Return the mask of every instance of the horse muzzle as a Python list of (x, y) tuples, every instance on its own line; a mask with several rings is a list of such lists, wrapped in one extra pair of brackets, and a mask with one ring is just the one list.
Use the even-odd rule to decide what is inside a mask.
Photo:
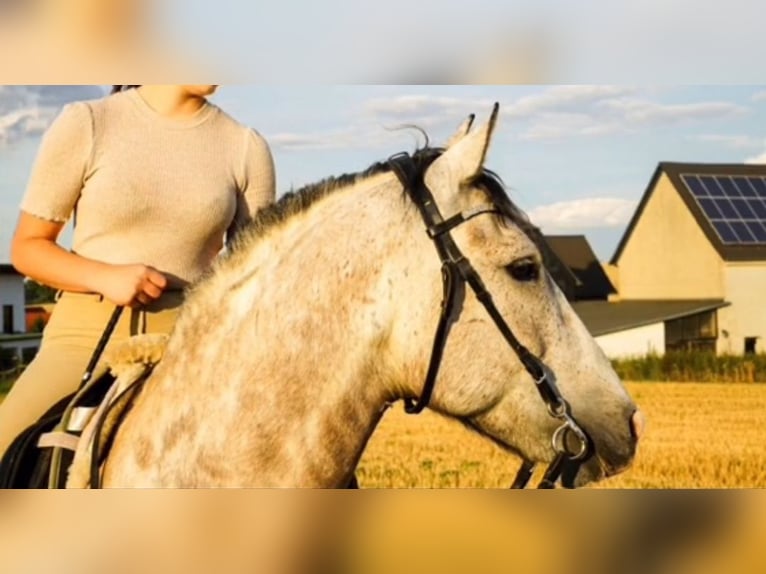
[(645, 434), (646, 420), (642, 412), (636, 408), (632, 412), (628, 419), (627, 425), (627, 432), (620, 432), (615, 435), (608, 435), (607, 439), (602, 439), (601, 444), (596, 444), (596, 457), (601, 468), (601, 475), (597, 479), (615, 476), (625, 471), (632, 465), (640, 438)]

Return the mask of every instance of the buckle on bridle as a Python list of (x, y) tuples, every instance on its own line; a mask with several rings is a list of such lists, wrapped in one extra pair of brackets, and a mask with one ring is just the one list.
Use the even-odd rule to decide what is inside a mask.
[[(589, 450), (589, 440), (587, 435), (584, 431), (574, 419), (571, 414), (569, 405), (562, 397), (558, 396), (555, 402), (547, 403), (547, 408), (550, 415), (555, 418), (563, 421), (563, 424), (556, 429), (553, 434), (551, 439), (553, 448), (558, 454), (562, 454), (573, 460), (579, 460), (584, 458)], [(576, 439), (579, 445), (577, 449), (573, 450), (568, 447), (566, 440), (568, 433), (572, 433)]]
[[(566, 455), (570, 460), (580, 460), (584, 459), (589, 450), (589, 442), (587, 436), (570, 415), (566, 414), (564, 417), (564, 423), (555, 430), (552, 436), (552, 447), (557, 453)], [(575, 450), (571, 450), (568, 446), (567, 440), (568, 433), (572, 433), (577, 441), (579, 447)]]

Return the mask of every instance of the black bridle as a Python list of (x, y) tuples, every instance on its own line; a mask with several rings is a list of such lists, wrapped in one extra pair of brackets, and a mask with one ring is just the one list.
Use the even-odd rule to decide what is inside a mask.
[[(592, 440), (574, 419), (569, 405), (549, 378), (547, 369), (539, 359), (520, 343), (496, 307), (490, 294), (477, 272), (455, 243), (450, 232), (463, 223), (476, 216), (489, 213), (503, 214), (497, 206), (488, 206), (457, 214), (445, 220), (436, 205), (432, 194), (425, 183), (422, 170), (418, 169), (409, 154), (403, 153), (391, 157), (388, 162), (410, 198), (418, 209), (425, 224), (427, 233), (435, 246), (442, 264), (443, 294), (440, 319), (437, 327), (427, 374), (421, 395), (417, 400), (405, 399), (405, 411), (410, 414), (419, 414), (430, 402), (450, 328), (457, 320), (467, 284), (484, 307), (503, 336), (534, 381), (535, 385), (551, 416), (563, 422), (552, 435), (552, 445), (556, 455), (548, 467), (538, 488), (554, 488), (559, 478), (564, 488), (573, 488), (575, 476), (580, 467), (593, 453)], [(534, 471), (535, 463), (525, 459), (511, 487), (518, 489), (526, 487)], [(570, 449), (566, 438), (571, 435), (575, 440), (577, 448)]]

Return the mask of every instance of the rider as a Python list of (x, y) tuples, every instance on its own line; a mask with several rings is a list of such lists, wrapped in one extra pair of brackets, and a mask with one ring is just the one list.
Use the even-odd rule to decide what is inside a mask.
[[(131, 308), (123, 313), (111, 339), (111, 345), (138, 333), (168, 333), (172, 327), (186, 286), (198, 278), (230, 239), (262, 207), (275, 200), (274, 165), (269, 146), (259, 133), (242, 125), (206, 99), (218, 88), (213, 85), (114, 86), (111, 94), (97, 100), (73, 103), (64, 107), (43, 138), (23, 201), (11, 248), (11, 262), (21, 274), (61, 291), (36, 355), (0, 406), (0, 456), (24, 429), (39, 419), (52, 405), (75, 390), (115, 305)], [(73, 250), (69, 252), (56, 243), (68, 219), (74, 218)]]

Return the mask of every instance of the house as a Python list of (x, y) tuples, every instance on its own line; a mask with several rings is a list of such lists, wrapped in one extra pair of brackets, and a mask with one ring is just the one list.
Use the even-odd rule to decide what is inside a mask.
[(24, 277), (17, 272), (10, 264), (0, 264), (0, 306), (2, 313), (0, 335), (9, 335), (26, 332), (25, 317)]
[[(18, 361), (26, 363), (33, 357), (39, 346), (41, 334), (27, 332), (25, 309), (25, 300), (24, 277), (20, 274), (9, 264), (0, 264), (0, 308), (2, 312), (0, 319), (0, 349), (6, 352), (0, 354), (0, 363), (4, 359), (9, 362), (8, 351)], [(9, 365), (0, 365), (1, 370)]]
[[(669, 300), (662, 298), (651, 300), (624, 300), (613, 282), (614, 273), (600, 263), (585, 237), (581, 235), (547, 235), (545, 240), (549, 248), (574, 279), (575, 284), (557, 269), (549, 270), (566, 295), (572, 306), (591, 334), (610, 358), (643, 355), (650, 353), (662, 354), (669, 349), (689, 345), (690, 341), (686, 326), (692, 322), (696, 327), (701, 316), (710, 317), (720, 308), (724, 307), (729, 303), (716, 299)], [(711, 336), (715, 332), (714, 322), (705, 333)]]
[(552, 251), (569, 272), (574, 282), (565, 278), (554, 269), (551, 273), (570, 301), (599, 300), (606, 300), (618, 292), (609, 278), (584, 235), (546, 235), (545, 240)]
[(610, 262), (608, 272), (615, 279), (620, 301), (644, 305), (650, 310), (683, 308), (685, 314), (664, 320), (664, 348), (706, 348), (720, 353), (747, 354), (766, 350), (766, 165), (672, 163), (663, 161), (657, 167), (641, 200)]

